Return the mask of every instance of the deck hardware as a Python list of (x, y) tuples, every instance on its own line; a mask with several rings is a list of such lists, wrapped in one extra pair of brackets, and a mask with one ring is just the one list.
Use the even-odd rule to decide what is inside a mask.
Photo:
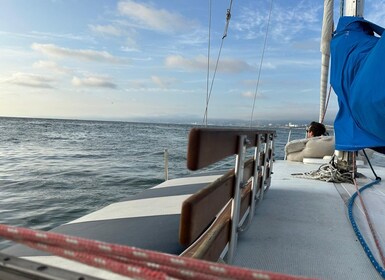
[(252, 188), (250, 211), (249, 211), (247, 220), (242, 227), (239, 227), (239, 231), (242, 232), (247, 230), (250, 226), (252, 222), (254, 216), (256, 212), (256, 205), (260, 202), (260, 198), (261, 194), (263, 197), (263, 192), (261, 191), (262, 185), (261, 187), (259, 177), (262, 171), (261, 164), (261, 135), (257, 135), (256, 144), (254, 151), (254, 157), (253, 155), (254, 164), (254, 168), (252, 178), (252, 185), (251, 190)]
[(239, 135), (238, 150), (236, 158), (235, 176), (236, 180), (234, 190), (234, 194), (233, 205), (231, 215), (231, 233), (230, 237), (229, 248), (227, 256), (227, 263), (232, 263), (234, 257), (235, 251), (237, 245), (238, 233), (239, 218), (240, 206), (240, 201), (241, 197), (240, 186), (241, 180), (243, 179), (244, 165), (246, 150), (246, 141), (247, 137), (244, 135)]
[(168, 169), (168, 160), (169, 156), (168, 149), (165, 149), (164, 152), (164, 177), (166, 182), (168, 179), (169, 174)]
[(38, 271), (43, 271), (47, 269), (48, 269), (48, 267), (44, 265), (40, 265), (42, 266), (39, 266), (35, 269)]

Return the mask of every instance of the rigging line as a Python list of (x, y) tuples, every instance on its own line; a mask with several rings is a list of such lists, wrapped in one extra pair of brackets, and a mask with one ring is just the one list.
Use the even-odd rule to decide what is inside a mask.
[[(233, 0), (230, 0), (229, 8), (227, 9), (226, 18), (226, 24), (223, 37), (222, 38), (220, 47), (217, 58), (213, 75), (211, 82), (210, 88), (206, 99), (206, 104), (204, 116), (203, 121), (207, 125), (208, 114), (208, 110), (209, 102), (211, 97), (213, 86), (215, 79), (218, 67), (221, 54), (223, 46), (224, 40), (227, 37), (227, 33), (229, 24), (231, 17), (231, 12), (232, 4)], [(209, 65), (209, 60), (208, 63)]]
[(264, 43), (262, 51), (260, 63), (259, 67), (257, 80), (255, 92), (254, 96), (252, 109), (250, 121), (250, 128), (252, 127), (253, 115), (254, 115), (255, 105), (257, 95), (259, 86), (261, 71), (262, 66), (265, 52), (267, 41), (268, 34), (270, 23), (273, 5), (273, 0), (271, 0), (270, 7), (267, 24), (265, 36)]
[(222, 39), (225, 39), (223, 38), (227, 37), (228, 28), (231, 17), (231, 12), (232, 2), (234, 1), (230, 0), (229, 9), (227, 9), (226, 18), (226, 24), (224, 32)]
[(381, 180), (381, 177), (378, 176), (375, 171), (368, 156), (367, 157), (367, 152), (366, 154), (365, 149), (362, 150), (367, 161), (373, 173), (376, 178), (376, 180)]
[(322, 115), (321, 123), (325, 122), (324, 121), (324, 119), (326, 115), (326, 113), (328, 106), (330, 98), (332, 86), (330, 84), (329, 89), (327, 99), (323, 112), (323, 117)]
[(209, 90), (210, 70), (210, 60), (211, 40), (211, 29), (212, 9), (212, 0), (209, 0), (209, 9), (208, 36), (208, 42), (207, 61), (207, 68), (206, 87), (206, 106), (203, 123), (207, 126), (207, 112), (208, 108)]

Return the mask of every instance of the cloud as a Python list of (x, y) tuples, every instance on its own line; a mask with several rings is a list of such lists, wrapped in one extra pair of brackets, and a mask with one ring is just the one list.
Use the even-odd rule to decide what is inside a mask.
[[(251, 91), (247, 91), (245, 92), (244, 92), (240, 95), (243, 97), (250, 99), (254, 99), (255, 93), (256, 92)], [(265, 97), (264, 95), (259, 92), (258, 92), (256, 96), (256, 99), (264, 99)]]
[(366, 11), (367, 11), (366, 15), (364, 15), (367, 20), (372, 21), (377, 24), (383, 26), (385, 25), (385, 3), (382, 1), (375, 1), (370, 5), (372, 6), (367, 7)]
[(103, 34), (101, 35), (116, 36), (120, 36), (122, 35), (122, 31), (118, 28), (112, 25), (89, 25), (90, 30), (96, 33)]
[(123, 63), (127, 62), (127, 60), (116, 57), (105, 51), (99, 51), (83, 49), (71, 49), (67, 48), (59, 47), (53, 44), (45, 44), (33, 43), (31, 47), (34, 50), (42, 53), (49, 56), (61, 58), (64, 57), (83, 60), (86, 61), (102, 62), (113, 63)]
[[(184, 57), (180, 55), (171, 55), (167, 57), (166, 56), (165, 65), (170, 68), (179, 68), (187, 70), (207, 70), (207, 58), (204, 56), (198, 56), (194, 58), (189, 59)], [(250, 65), (245, 62), (241, 60), (224, 58), (225, 59), (220, 60), (218, 67), (218, 71), (228, 73), (239, 73), (245, 71), (251, 70), (253, 69)], [(211, 65), (211, 69), (214, 69), (214, 65)]]
[[(294, 5), (288, 2), (284, 6), (278, 3), (274, 3), (272, 13), (270, 19), (269, 31), (268, 35), (269, 40), (282, 41), (290, 41), (296, 38), (299, 34), (303, 35), (302, 32), (313, 30), (319, 35), (320, 23), (320, 14), (323, 9), (323, 4), (319, 3), (315, 4), (311, 1), (296, 1), (298, 2)], [(236, 30), (241, 37), (248, 39), (262, 38), (265, 37), (267, 26), (269, 19), (270, 6), (267, 2), (257, 7), (243, 7), (238, 18), (230, 26), (231, 28)]]
[(34, 68), (47, 70), (53, 72), (55, 72), (59, 74), (68, 74), (72, 73), (72, 70), (68, 68), (60, 66), (56, 63), (52, 61), (37, 61), (39, 62), (35, 62), (33, 65)]
[(148, 4), (138, 3), (134, 1), (123, 1), (118, 3), (118, 10), (122, 15), (126, 16), (130, 19), (136, 24), (139, 24), (141, 28), (168, 33), (173, 33), (193, 29), (195, 23), (188, 19), (177, 13), (154, 7)]
[(151, 78), (152, 82), (159, 86), (159, 87), (164, 88), (169, 88), (171, 84), (173, 84), (176, 80), (175, 78), (171, 78), (155, 76), (151, 76)]
[(18, 72), (13, 74), (12, 75), (12, 76), (4, 81), (7, 83), (22, 86), (36, 88), (44, 88), (48, 89), (54, 87), (49, 83), (53, 82), (53, 80), (44, 76), (27, 73)]
[(87, 87), (104, 88), (108, 88), (113, 89), (117, 88), (117, 85), (109, 80), (108, 78), (104, 77), (95, 76), (91, 76), (83, 78), (76, 77), (74, 76), (72, 80), (72, 84), (75, 86), (80, 87)]

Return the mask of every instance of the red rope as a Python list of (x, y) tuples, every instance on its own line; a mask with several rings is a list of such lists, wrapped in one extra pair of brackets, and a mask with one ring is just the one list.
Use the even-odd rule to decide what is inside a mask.
[(228, 278), (235, 279), (278, 279), (282, 280), (291, 279), (310, 279), (308, 278), (294, 276), (248, 269), (222, 264), (199, 260), (130, 247), (102, 242), (50, 232), (46, 232), (11, 226), (0, 224), (0, 236), (14, 241), (23, 243), (34, 248), (52, 253), (56, 255), (108, 270), (137, 279), (169, 279), (173, 277), (180, 279), (224, 279)]

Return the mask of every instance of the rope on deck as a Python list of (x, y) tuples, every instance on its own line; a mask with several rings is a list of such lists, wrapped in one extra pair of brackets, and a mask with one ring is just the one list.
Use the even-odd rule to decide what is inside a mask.
[(299, 178), (310, 179), (319, 180), (328, 182), (343, 183), (353, 183), (352, 174), (349, 172), (342, 172), (335, 167), (332, 163), (325, 163), (327, 164), (322, 164), (317, 170), (308, 172), (290, 174), (292, 175)]
[[(375, 258), (372, 252), (367, 243), (362, 235), (356, 222), (355, 221), (353, 214), (353, 207), (355, 199), (358, 196), (365, 190), (371, 187), (376, 184), (380, 181), (380, 179), (376, 179), (376, 180), (362, 187), (353, 194), (349, 201), (348, 206), (348, 211), (349, 219), (351, 223), (355, 233), (361, 244), (366, 254), (375, 268), (384, 279), (385, 279), (385, 270)], [(368, 220), (369, 226), (370, 224), (370, 220)], [(383, 257), (381, 253), (381, 250), (380, 253), (381, 257)], [(374, 235), (374, 239), (376, 239), (376, 236)]]
[(62, 257), (104, 269), (136, 279), (162, 279), (166, 280), (177, 279), (200, 279), (209, 280), (232, 279), (257, 279), (272, 280), (309, 279), (309, 278), (249, 269), (183, 257), (158, 252), (131, 247), (92, 240), (61, 234), (51, 232), (47, 232), (0, 224), (0, 236), (32, 247), (40, 250), (49, 252)]

